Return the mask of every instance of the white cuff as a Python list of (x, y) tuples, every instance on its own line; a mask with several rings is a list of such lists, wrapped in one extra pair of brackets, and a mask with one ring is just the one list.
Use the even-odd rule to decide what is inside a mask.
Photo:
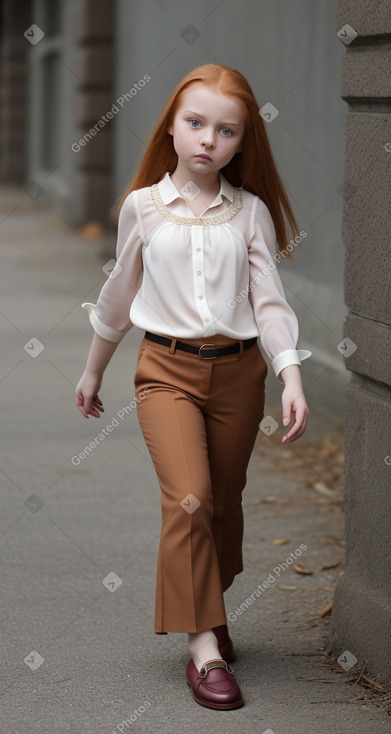
[(82, 307), (87, 309), (88, 311), (90, 321), (96, 333), (103, 338), (107, 340), (112, 342), (119, 343), (125, 335), (127, 332), (117, 331), (101, 322), (96, 313), (95, 308), (95, 304), (89, 303), (83, 303)]
[(278, 376), (282, 369), (292, 364), (300, 365), (303, 360), (311, 356), (312, 352), (308, 350), (301, 349), (297, 350), (293, 349), (289, 349), (284, 351), (280, 353), (272, 360), (271, 364), (278, 380), (278, 381), (283, 382), (283, 380)]

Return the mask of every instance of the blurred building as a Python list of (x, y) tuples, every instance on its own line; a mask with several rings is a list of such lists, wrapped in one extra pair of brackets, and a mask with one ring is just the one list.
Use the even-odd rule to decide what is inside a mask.
[(112, 194), (113, 158), (113, 126), (106, 124), (94, 132), (97, 137), (79, 145), (76, 153), (72, 143), (85, 135), (111, 107), (114, 85), (114, 2), (73, 2), (65, 3), (60, 0), (42, 0), (32, 2), (13, 0), (1, 3), (3, 12), (1, 146), (2, 150), (1, 167), (1, 178), (26, 184), (31, 195), (37, 197), (43, 196), (53, 203), (68, 221), (76, 225), (92, 219), (107, 223)]
[[(29, 197), (48, 202), (73, 228), (94, 220), (110, 228), (110, 210), (135, 168), (148, 135), (170, 91), (188, 70), (206, 62), (222, 63), (239, 69), (249, 79), (261, 108), (270, 103), (276, 110), (267, 130), (277, 164), (298, 221), (306, 236), (293, 253), (296, 260), (279, 265), (287, 298), (297, 314), (300, 325), (299, 347), (312, 349), (313, 356), (303, 364), (303, 376), (309, 403), (342, 415), (343, 390), (347, 377), (342, 353), (338, 350), (346, 308), (343, 301), (343, 248), (341, 234), (342, 203), (350, 191), (343, 179), (343, 134), (345, 107), (339, 92), (340, 64), (345, 49), (335, 30), (335, 0), (287, 2), (282, 13), (280, 4), (264, 0), (184, 2), (180, 0), (1, 0), (2, 33), (0, 86), (1, 92), (1, 150), (0, 173), (2, 180), (20, 183)], [(280, 387), (270, 380), (270, 394), (279, 397)]]

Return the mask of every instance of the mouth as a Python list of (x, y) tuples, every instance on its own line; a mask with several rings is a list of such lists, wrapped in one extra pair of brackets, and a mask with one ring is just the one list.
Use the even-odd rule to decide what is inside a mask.
[(211, 161), (211, 159), (208, 155), (204, 154), (199, 154), (194, 157), (201, 159), (202, 160)]

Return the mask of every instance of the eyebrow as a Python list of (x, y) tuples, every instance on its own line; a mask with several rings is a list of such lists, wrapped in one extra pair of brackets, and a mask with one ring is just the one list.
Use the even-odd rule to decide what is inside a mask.
[[(195, 116), (195, 117), (199, 117), (204, 118), (204, 115), (201, 114), (197, 112), (195, 112), (191, 110), (184, 110), (184, 114), (191, 114)], [(233, 126), (237, 126), (241, 123), (235, 122), (225, 122), (223, 123), (219, 123), (221, 124)]]

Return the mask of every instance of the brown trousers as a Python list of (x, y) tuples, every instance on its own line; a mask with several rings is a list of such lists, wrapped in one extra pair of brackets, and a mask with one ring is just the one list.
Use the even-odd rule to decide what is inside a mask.
[[(170, 348), (142, 338), (134, 378), (139, 423), (153, 462), (161, 489), (162, 524), (157, 569), (155, 613), (155, 633), (180, 632), (198, 632), (226, 623), (223, 593), (243, 569), (242, 555), (243, 523), (241, 496), (246, 483), (246, 472), (264, 410), (264, 385), (268, 367), (256, 343), (243, 352), (243, 341), (239, 354), (207, 359), (175, 349), (175, 338)], [(220, 346), (237, 342), (221, 334), (208, 339), (185, 339), (187, 343), (198, 345), (209, 343)]]

